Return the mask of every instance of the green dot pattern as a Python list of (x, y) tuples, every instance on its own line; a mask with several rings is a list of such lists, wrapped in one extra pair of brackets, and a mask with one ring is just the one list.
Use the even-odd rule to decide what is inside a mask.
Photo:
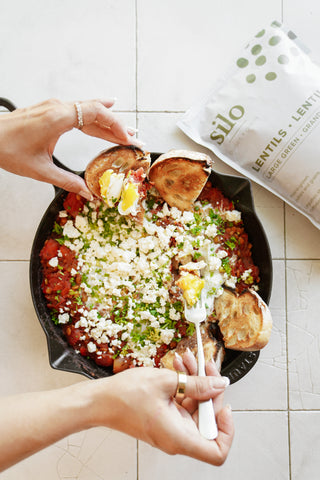
[[(253, 66), (262, 67), (267, 63), (267, 57), (263, 53), (263, 46), (258, 42), (249, 47), (250, 43), (246, 48), (251, 48), (248, 58), (242, 57), (238, 58), (236, 63), (239, 68), (243, 69), (253, 64)], [(290, 53), (286, 54), (279, 54), (276, 58), (279, 65), (287, 65), (290, 61), (291, 55), (295, 56), (299, 55), (299, 50), (294, 47), (290, 47)], [(281, 37), (275, 30), (275, 34), (270, 36), (271, 37), (264, 40), (271, 46), (277, 46), (281, 41)], [(265, 72), (264, 68), (255, 71), (259, 71), (259, 75), (262, 74), (267, 81), (273, 81), (277, 78), (277, 74), (273, 71)], [(245, 79), (247, 83), (252, 84), (258, 79), (255, 73), (251, 73), (246, 75)], [(266, 34), (266, 30), (264, 29), (258, 32), (255, 36), (257, 38), (261, 38)], [(278, 22), (274, 22), (270, 25), (276, 29), (282, 25)], [(250, 52), (253, 57), (250, 60)]]
[(254, 36), (257, 38), (261, 38), (265, 33), (265, 29), (264, 29), (260, 31)]
[(245, 58), (239, 58), (237, 61), (237, 66), (240, 68), (245, 68), (249, 63), (249, 61)]
[(251, 52), (253, 55), (257, 55), (260, 54), (261, 50), (262, 52), (262, 46), (258, 44), (256, 45), (254, 45), (251, 50)]
[(246, 77), (246, 80), (248, 83), (252, 83), (256, 80), (256, 76), (254, 74), (250, 74)]
[(269, 45), (274, 46), (278, 44), (281, 40), (282, 39), (278, 36), (274, 36), (270, 38), (269, 41)]
[(275, 80), (277, 76), (275, 72), (270, 72), (265, 75), (266, 80), (271, 81)]
[(285, 55), (280, 55), (278, 58), (278, 63), (281, 64), (285, 64), (289, 63), (289, 57)]
[(257, 66), (261, 66), (265, 64), (266, 62), (266, 57), (263, 55), (262, 55), (258, 57), (255, 62)]

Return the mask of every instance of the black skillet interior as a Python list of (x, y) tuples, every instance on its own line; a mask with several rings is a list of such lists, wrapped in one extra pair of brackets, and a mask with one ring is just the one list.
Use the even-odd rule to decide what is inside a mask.
[[(30, 282), (33, 301), (40, 322), (47, 337), (50, 364), (54, 368), (66, 371), (82, 374), (90, 378), (99, 378), (112, 375), (112, 370), (97, 365), (91, 360), (77, 354), (73, 348), (69, 346), (62, 334), (60, 326), (56, 326), (52, 321), (41, 289), (42, 275), (39, 254), (45, 241), (49, 236), (58, 212), (63, 209), (62, 204), (67, 192), (56, 188), (56, 195), (43, 217), (36, 233), (32, 249), (30, 264)], [(261, 280), (259, 293), (265, 301), (269, 301), (272, 285), (272, 268), (270, 250), (264, 230), (255, 212), (253, 204), (250, 181), (244, 178), (212, 172), (210, 179), (213, 185), (221, 189), (223, 193), (235, 203), (235, 208), (241, 211), (247, 233), (253, 246), (253, 258), (256, 265), (260, 268)], [(239, 352), (227, 350), (221, 374), (228, 376), (232, 384), (243, 377), (254, 365), (258, 359), (260, 352)], [(158, 152), (151, 155), (153, 162), (158, 156)], [(63, 167), (61, 163), (54, 159), (56, 163)], [(79, 175), (83, 176), (83, 172)]]

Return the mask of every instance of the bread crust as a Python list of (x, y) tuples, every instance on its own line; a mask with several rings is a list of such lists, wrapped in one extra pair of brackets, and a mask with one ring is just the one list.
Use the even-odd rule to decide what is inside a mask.
[(111, 169), (116, 173), (122, 173), (126, 174), (130, 170), (137, 170), (142, 167), (146, 173), (149, 167), (151, 159), (149, 154), (134, 146), (116, 146), (103, 151), (88, 164), (85, 173), (85, 180), (90, 191), (96, 196), (101, 199), (99, 180), (100, 178), (106, 170)]
[[(209, 335), (207, 326), (201, 326), (201, 334), (203, 345), (204, 355), (206, 363), (212, 359), (214, 359), (217, 367), (220, 372), (221, 367), (224, 357), (224, 349), (222, 343), (216, 339)], [(182, 357), (185, 352), (189, 348), (197, 359), (197, 342), (196, 331), (192, 336), (183, 338), (178, 344), (176, 348), (167, 352), (161, 359), (161, 366), (168, 369), (175, 370), (173, 364), (176, 352), (178, 354)]]
[(193, 204), (200, 194), (204, 187), (211, 172), (211, 168), (214, 163), (210, 157), (203, 153), (184, 150), (170, 150), (169, 152), (160, 156), (151, 166), (149, 170), (149, 181), (153, 184), (160, 194), (163, 199), (172, 207), (176, 207), (183, 211), (193, 209)]
[(239, 294), (226, 288), (222, 295), (215, 299), (215, 310), (220, 330), (223, 337), (224, 344), (226, 348), (234, 350), (247, 351), (256, 351), (261, 349), (268, 343), (272, 328), (272, 319), (270, 311), (267, 305), (256, 292), (252, 288)]

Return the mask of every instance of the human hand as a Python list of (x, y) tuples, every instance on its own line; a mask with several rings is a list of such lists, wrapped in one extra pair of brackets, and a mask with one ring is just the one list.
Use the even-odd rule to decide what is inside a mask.
[[(74, 104), (52, 99), (30, 107), (18, 109), (13, 112), (0, 115), (0, 167), (12, 173), (50, 183), (71, 192), (77, 193), (90, 200), (92, 195), (83, 179), (77, 175), (59, 168), (53, 163), (52, 155), (57, 142), (62, 134), (78, 126), (77, 112)], [(114, 100), (92, 100), (80, 102), (83, 118), (83, 132), (89, 135), (101, 138), (112, 143), (142, 147), (142, 143), (132, 137), (135, 133), (134, 129), (125, 127), (121, 121), (108, 109), (114, 104)]]
[[(221, 406), (226, 383), (217, 370), (213, 362), (207, 364), (207, 377), (188, 376), (184, 400), (179, 403), (174, 398), (177, 387), (177, 373), (168, 369), (138, 368), (130, 369), (108, 378), (85, 381), (60, 389), (18, 395), (0, 398), (0, 422), (1, 426), (0, 445), (0, 471), (55, 442), (78, 431), (95, 426), (106, 426), (140, 439), (170, 454), (179, 454), (186, 455), (213, 465), (221, 465), (226, 459), (233, 439), (234, 431), (231, 409)], [(208, 440), (201, 436), (196, 424), (198, 401), (213, 398), (217, 417), (218, 433), (216, 440)], [(185, 354), (183, 359), (175, 361), (178, 368), (194, 374), (196, 367), (196, 362), (191, 352)]]
[[(174, 398), (177, 386), (177, 373), (166, 369), (138, 368), (127, 370), (110, 378), (98, 380), (91, 382), (85, 387), (90, 396), (88, 426), (104, 425), (123, 432), (146, 442), (153, 446), (158, 448), (169, 454), (179, 454), (186, 455), (213, 465), (220, 465), (224, 463), (230, 449), (234, 433), (234, 429), (231, 411), (229, 407), (222, 407), (223, 395), (226, 385), (226, 380), (220, 376), (213, 362), (207, 365), (207, 377), (188, 376), (185, 399), (179, 405)], [(208, 440), (201, 436), (197, 427), (197, 412), (199, 400), (206, 400), (210, 398), (214, 399), (217, 419), (218, 433), (216, 440)], [(185, 354), (183, 364), (178, 366), (185, 371), (194, 372), (195, 360), (190, 357), (191, 353)]]

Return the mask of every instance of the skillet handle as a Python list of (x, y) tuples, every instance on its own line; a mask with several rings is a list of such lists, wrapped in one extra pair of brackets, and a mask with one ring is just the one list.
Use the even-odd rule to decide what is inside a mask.
[[(8, 99), (3, 97), (0, 97), (0, 107), (5, 107), (8, 111), (13, 112), (17, 108), (12, 101)], [(53, 163), (58, 167), (68, 172), (75, 174), (81, 175), (82, 172), (77, 172), (73, 170), (66, 166), (62, 163), (53, 155), (52, 154)], [(55, 194), (57, 195), (61, 190), (61, 189), (55, 186), (54, 185)]]
[(16, 106), (9, 100), (3, 97), (0, 97), (0, 106), (4, 107), (9, 111), (11, 112), (15, 110), (16, 108)]

